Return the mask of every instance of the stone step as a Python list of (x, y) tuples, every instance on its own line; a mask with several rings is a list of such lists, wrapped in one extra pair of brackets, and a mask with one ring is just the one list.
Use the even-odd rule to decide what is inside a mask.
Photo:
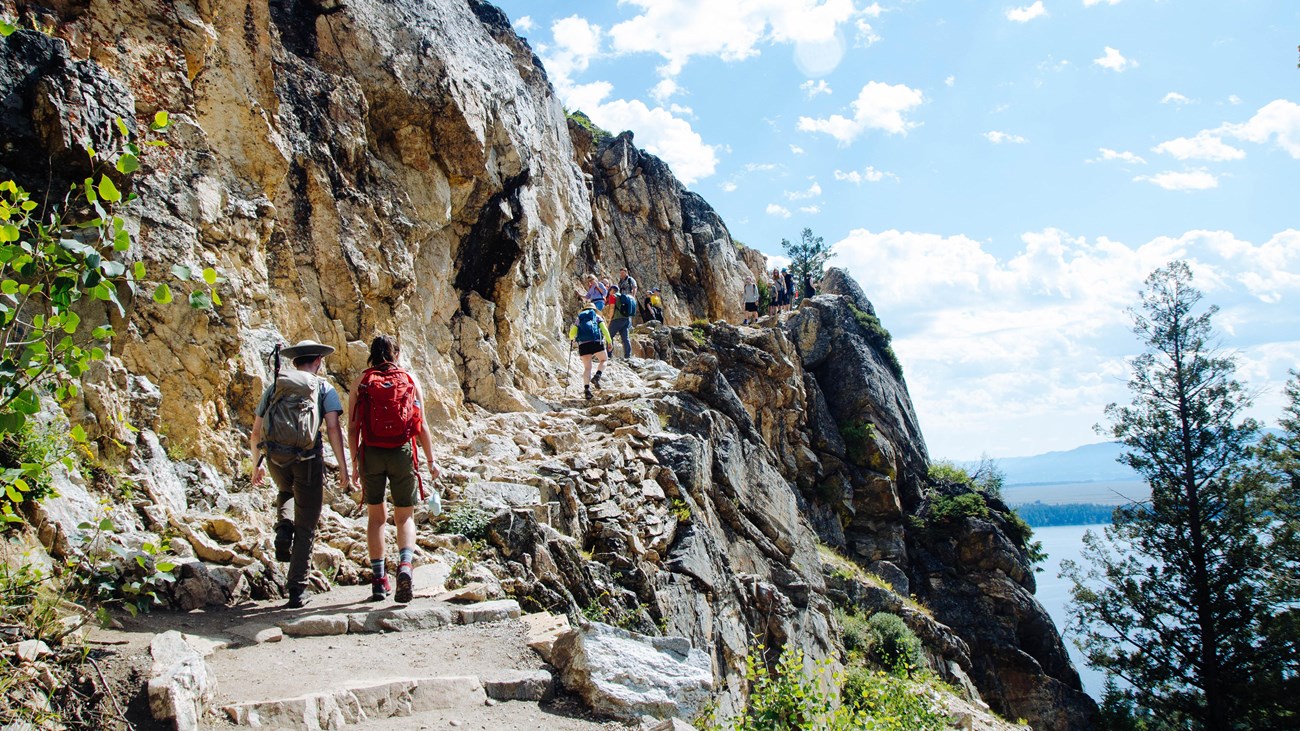
[(237, 725), (269, 729), (289, 729), (309, 731), (336, 729), (370, 720), (408, 715), (432, 710), (478, 706), (484, 705), (488, 697), (478, 678), (473, 676), (398, 678), (313, 693), (290, 698), (234, 703), (223, 706), (221, 710)]
[(532, 670), (504, 669), (486, 672), (482, 676), (416, 677), (395, 678), (279, 699), (230, 703), (220, 708), (233, 724), (258, 728), (312, 731), (334, 729), (380, 719), (409, 716), (433, 710), (470, 709), (496, 701), (520, 701), (539, 702), (553, 698), (555, 691), (555, 678), (545, 669)]
[(519, 618), (522, 612), (516, 600), (493, 600), (464, 605), (449, 604), (440, 602), (429, 604), (422, 603), (398, 608), (355, 612), (331, 612), (307, 615), (282, 621), (277, 625), (286, 637), (317, 637), (333, 635), (407, 631), (433, 629), (454, 624), (467, 625)]

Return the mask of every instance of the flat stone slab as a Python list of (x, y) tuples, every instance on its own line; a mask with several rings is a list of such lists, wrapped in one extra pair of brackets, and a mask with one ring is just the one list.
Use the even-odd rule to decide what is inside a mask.
[(498, 621), (508, 619), (518, 619), (521, 615), (521, 608), (516, 600), (496, 600), (455, 607), (453, 611), (458, 624), (471, 624)]
[(551, 698), (555, 691), (555, 680), (552, 674), (543, 668), (535, 670), (502, 670), (483, 674), (480, 680), (488, 697), (500, 701), (525, 701), (540, 702)]
[(434, 629), (452, 624), (453, 620), (452, 610), (448, 606), (440, 605), (411, 606), (395, 609), (347, 614), (349, 633), (397, 632), (424, 629)]
[(274, 624), (266, 622), (248, 622), (226, 630), (232, 637), (246, 644), (258, 644), (283, 641), (284, 633), (282, 628)]
[(432, 710), (484, 705), (487, 697), (478, 678), (471, 676), (400, 678), (282, 699), (231, 704), (221, 708), (234, 724), (246, 726), (281, 729), (333, 729), (370, 720), (409, 715)]
[(349, 630), (349, 617), (345, 614), (319, 614), (302, 617), (284, 622), (279, 625), (285, 635), (296, 637), (326, 636), (346, 634)]

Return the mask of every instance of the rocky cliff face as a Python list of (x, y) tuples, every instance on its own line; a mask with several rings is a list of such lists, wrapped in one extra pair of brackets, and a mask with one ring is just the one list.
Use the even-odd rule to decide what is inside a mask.
[[(743, 702), (742, 661), (755, 635), (773, 649), (792, 643), (817, 660), (837, 653), (830, 608), (835, 602), (900, 613), (927, 642), (934, 668), (1009, 717), (1026, 717), (1041, 729), (1085, 729), (1092, 711), (1050, 622), (1032, 597), (1033, 572), (994, 500), (989, 517), (943, 527), (926, 522), (933, 500), (961, 488), (927, 484), (925, 446), (904, 384), (870, 303), (852, 280), (833, 271), (818, 298), (760, 329), (713, 325), (638, 329), (638, 344), (661, 359), (612, 370), (613, 397), (592, 406), (569, 400), (561, 329), (577, 303), (572, 289), (582, 272), (628, 265), (644, 287), (664, 286), (669, 323), (739, 317), (739, 291), (755, 257), (735, 246), (717, 214), (626, 134), (600, 140), (567, 121), (538, 61), (498, 10), (478, 0), (350, 0), (342, 10), (312, 2), (62, 0), (40, 19), (58, 38), (23, 30), (0, 42), (0, 88), (4, 89), (0, 173), (36, 191), (82, 177), (81, 139), (103, 146), (113, 117), (134, 121), (168, 109), (176, 123), (169, 147), (153, 154), (131, 184), (141, 200), (128, 212), (137, 244), (125, 257), (163, 273), (173, 264), (217, 267), (225, 278), (222, 308), (198, 312), (137, 299), (67, 416), (87, 426), (100, 462), (148, 496), (112, 507), (130, 541), (175, 532), (189, 557), (178, 603), (187, 608), (278, 592), (281, 577), (269, 554), (267, 492), (247, 485), (244, 447), (253, 405), (269, 374), (264, 360), (273, 342), (313, 338), (338, 348), (326, 367), (341, 386), (360, 372), (373, 334), (397, 333), (408, 361), (429, 390), (452, 495), (470, 501), (487, 485), (522, 486), (543, 513), (504, 512), (490, 528), (490, 581), (531, 606), (576, 614), (591, 608), (641, 632), (681, 635), (710, 654), (723, 711)], [(69, 475), (61, 498), (46, 504), (43, 541), (55, 553), (69, 550), (75, 524), (97, 510), (94, 488)], [(364, 557), (364, 530), (328, 510), (317, 564), (352, 582)], [(838, 572), (819, 540), (871, 574)], [(245, 528), (231, 533), (214, 513), (233, 517)]]

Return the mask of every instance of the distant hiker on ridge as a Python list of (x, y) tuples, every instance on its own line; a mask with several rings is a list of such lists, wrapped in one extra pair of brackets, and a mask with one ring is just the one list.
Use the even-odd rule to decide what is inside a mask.
[(615, 299), (614, 314), (608, 328), (612, 338), (616, 336), (620, 337), (623, 345), (625, 359), (632, 356), (632, 348), (629, 336), (629, 330), (631, 326), (631, 318), (635, 316), (637, 311), (637, 303), (633, 296), (625, 292), (618, 286), (614, 286), (609, 289)]
[[(307, 575), (323, 499), (324, 465), (320, 428), (325, 426), (332, 449), (339, 463), (339, 486), (344, 495), (350, 492), (348, 457), (344, 449), (339, 416), (343, 410), (341, 400), (335, 388), (319, 375), (324, 357), (334, 351), (333, 347), (304, 339), (292, 347), (282, 349), (277, 345), (274, 352), (273, 381), (264, 390), (256, 408), (250, 439), (250, 449), (253, 462), (252, 485), (260, 485), (268, 471), (277, 488), (276, 505), (278, 515), (274, 543), (276, 561), (289, 562), (287, 581), (288, 608), (300, 608), (310, 601), (307, 585)], [(293, 368), (281, 368), (281, 357), (291, 359)]]
[(759, 291), (756, 284), (755, 279), (752, 275), (747, 275), (745, 281), (743, 295), (743, 304), (746, 315), (741, 325), (746, 325), (753, 321), (757, 321), (758, 317), (758, 313)]
[(660, 288), (656, 287), (651, 289), (643, 304), (645, 305), (642, 315), (643, 322), (658, 321), (662, 323), (664, 319), (662, 296), (661, 297)]
[[(591, 386), (598, 388), (606, 361), (606, 347), (612, 348), (612, 339), (603, 319), (598, 311), (595, 303), (590, 302), (578, 314), (569, 332), (570, 340), (577, 343), (578, 351), (584, 365), (584, 394), (586, 399), (592, 399)], [(596, 373), (592, 374), (592, 356), (598, 356), (599, 363)]]
[(420, 481), (416, 443), (423, 449), (432, 478), (436, 480), (441, 475), (434, 458), (430, 433), (422, 417), (423, 393), (412, 375), (397, 365), (400, 349), (393, 338), (381, 334), (372, 341), (367, 370), (352, 383), (348, 436), (355, 478), (364, 487), (361, 495), (368, 510), (367, 540), (372, 572), (372, 601), (382, 601), (391, 589), (385, 569), (386, 486), (392, 496), (399, 557), (395, 602), (410, 603), (413, 593), (413, 574), (412, 563), (416, 534), (414, 515), (417, 487), (423, 494), (423, 485)]
[(607, 292), (607, 288), (598, 281), (596, 275), (588, 273), (584, 278), (584, 283), (586, 287), (585, 293), (582, 289), (577, 290), (589, 301), (596, 304), (597, 308), (604, 308)]
[(630, 275), (627, 267), (620, 268), (620, 278), (618, 282), (619, 291), (634, 298), (638, 295), (638, 285), (636, 280)]

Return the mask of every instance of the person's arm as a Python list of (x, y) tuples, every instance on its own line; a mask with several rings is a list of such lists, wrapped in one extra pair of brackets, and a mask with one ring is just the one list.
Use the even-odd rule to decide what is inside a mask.
[(359, 390), (360, 376), (352, 384), (349, 390), (348, 412), (350, 416), (348, 420), (347, 435), (348, 451), (351, 457), (352, 476), (359, 488), (361, 484), (360, 470), (361, 466), (360, 451), (360, 422), (359, 418), (354, 418), (357, 412), (357, 402), (360, 396)]
[(348, 454), (344, 449), (344, 441), (339, 417), (341, 412), (337, 411), (329, 411), (324, 416), (327, 434), (331, 447), (339, 462), (339, 487), (342, 495), (348, 495), (352, 484), (351, 475), (348, 468)]
[(569, 331), (569, 337), (570, 341), (576, 340), (577, 330), (577, 324), (571, 324)]
[(612, 338), (605, 322), (602, 320), (600, 323), (600, 329), (608, 346), (611, 347), (613, 346)]
[(263, 481), (265, 474), (265, 468), (262, 464), (260, 445), (263, 429), (263, 417), (255, 416), (250, 436), (250, 449), (253, 466), (251, 481), (254, 486), (260, 485)]

